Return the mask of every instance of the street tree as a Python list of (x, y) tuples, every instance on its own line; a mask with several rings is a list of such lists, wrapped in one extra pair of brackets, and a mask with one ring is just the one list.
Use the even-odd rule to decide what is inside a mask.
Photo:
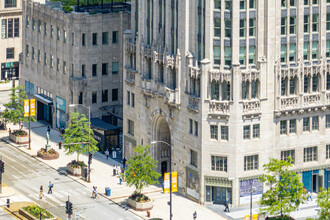
[[(20, 122), (29, 122), (29, 118), (28, 117), (24, 117), (24, 100), (28, 99), (27, 94), (22, 86), (18, 86), (16, 87), (11, 88), (10, 101), (4, 105), (6, 108), (3, 113), (2, 117), (5, 121), (6, 122), (14, 123), (14, 124), (18, 123), (19, 129), (21, 131)], [(34, 117), (30, 117), (32, 121), (36, 121)]]
[(264, 169), (266, 173), (261, 178), (261, 180), (269, 185), (269, 189), (263, 193), (261, 198), (259, 202), (260, 206), (260, 211), (263, 213), (268, 213), (271, 215), (280, 215), (282, 218), (285, 215), (289, 216), (292, 211), (296, 210), (299, 206), (305, 199), (303, 185), (295, 172), (288, 169), (292, 166), (292, 159), (290, 156), (288, 160), (279, 160), (271, 158), (269, 163), (263, 165)]
[(160, 175), (156, 170), (158, 161), (153, 159), (150, 155), (149, 149), (150, 145), (143, 146), (137, 145), (134, 149), (135, 155), (129, 158), (127, 162), (127, 168), (125, 172), (125, 179), (128, 186), (135, 186), (135, 194), (139, 194), (142, 195), (142, 190), (149, 185), (159, 183), (158, 179)]
[[(67, 151), (66, 154), (71, 155), (69, 154), (77, 153), (77, 161), (79, 161), (79, 155), (88, 152), (88, 144), (69, 144), (71, 143), (75, 143), (88, 142), (89, 140), (89, 131), (88, 120), (84, 114), (79, 114), (78, 112), (74, 112), (70, 114), (70, 118), (71, 122), (68, 127), (68, 128), (65, 129), (65, 133), (63, 134), (64, 142), (63, 148)], [(90, 151), (92, 154), (98, 151), (97, 143), (98, 143), (94, 138), (93, 136), (94, 134), (92, 129), (90, 129)]]
[(317, 206), (320, 207), (319, 212), (318, 210), (319, 218), (320, 219), (330, 219), (330, 191), (329, 189), (321, 188), (321, 191), (318, 193), (317, 198)]

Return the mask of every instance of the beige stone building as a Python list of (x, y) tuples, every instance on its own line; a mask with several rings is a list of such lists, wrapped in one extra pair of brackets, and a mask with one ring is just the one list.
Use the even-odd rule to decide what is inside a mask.
[(111, 119), (111, 123), (115, 125), (112, 130), (116, 130), (114, 137), (110, 130), (103, 130), (102, 145), (106, 142), (119, 146), (118, 127), (121, 127), (122, 107), (122, 42), (123, 31), (130, 27), (130, 10), (129, 5), (118, 6), (113, 12), (106, 8), (102, 11), (89, 7), (89, 13), (81, 6), (79, 12), (64, 13), (59, 2), (52, 3), (47, 1), (43, 3), (26, 0), (23, 4), (23, 48), (22, 71), (20, 83), (29, 91), (29, 85), (33, 95), (37, 102), (37, 119), (47, 121), (57, 128), (66, 127), (68, 116), (74, 110), (88, 115), (87, 108), (69, 107), (70, 104), (81, 104), (90, 107), (92, 122), (96, 121), (98, 129), (102, 123), (99, 119), (106, 116)]
[(19, 55), (22, 51), (22, 30), (21, 26), (22, 22), (22, 6), (20, 0), (4, 0), (0, 2), (0, 18), (1, 26), (0, 49), (0, 61), (1, 69), (0, 80), (4, 80), (19, 76)]
[[(294, 160), (293, 169), (297, 171), (306, 189), (317, 192), (321, 186), (330, 188), (330, 0), (174, 0), (170, 1), (136, 0), (132, 2), (132, 29), (125, 32), (124, 81), (123, 101), (125, 110), (123, 128), (125, 157), (131, 157), (135, 144), (151, 144), (151, 154), (159, 161), (159, 171), (163, 173), (169, 171), (170, 143), (172, 155), (172, 170), (178, 172), (178, 186), (181, 193), (201, 203), (223, 203), (228, 196), (234, 206), (249, 204), (251, 184), (255, 187), (252, 201), (257, 201), (265, 187), (257, 178), (263, 173), (263, 166), (270, 158), (287, 159), (290, 155)], [(152, 144), (151, 141), (168, 142)]]

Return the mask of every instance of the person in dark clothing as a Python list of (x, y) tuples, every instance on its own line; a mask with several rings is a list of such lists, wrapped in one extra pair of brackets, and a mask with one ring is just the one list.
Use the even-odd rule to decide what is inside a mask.
[(227, 212), (231, 212), (229, 210), (229, 198), (227, 198), (225, 204), (225, 210), (223, 211)]
[(124, 170), (125, 169), (126, 161), (127, 161), (125, 157), (124, 157), (122, 161), (123, 165)]
[(196, 210), (193, 214), (193, 219), (196, 220), (197, 218), (197, 214)]
[(48, 188), (49, 186), (48, 194), (52, 194), (53, 182), (52, 184), (50, 180), (49, 184)]

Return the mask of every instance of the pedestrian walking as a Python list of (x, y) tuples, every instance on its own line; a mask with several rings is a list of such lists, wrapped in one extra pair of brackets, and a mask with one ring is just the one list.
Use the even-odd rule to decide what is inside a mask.
[(43, 195), (43, 186), (41, 184), (40, 189), (40, 193), (39, 198), (42, 199)]
[(51, 129), (49, 124), (47, 127), (47, 131), (49, 134), (50, 136), (50, 131)]
[(223, 211), (227, 212), (230, 212), (229, 207), (229, 198), (227, 198), (225, 204), (225, 210)]
[(119, 178), (120, 185), (121, 185), (123, 180), (121, 176)]
[(95, 186), (93, 186), (92, 198), (96, 199), (97, 197), (97, 187)]
[(117, 168), (115, 164), (113, 167), (113, 176), (116, 176)]
[(126, 161), (127, 161), (125, 157), (124, 157), (122, 161), (123, 165), (124, 170), (126, 166)]
[(53, 186), (53, 182), (52, 184), (50, 180), (49, 183), (49, 187), (48, 185), (49, 189), (48, 190), (48, 194), (52, 194), (52, 189), (54, 185)]
[(105, 152), (106, 159), (108, 160), (109, 156), (109, 152), (108, 148)]
[(197, 218), (197, 214), (196, 210), (193, 214), (193, 219), (196, 220)]
[(312, 191), (308, 190), (307, 199), (308, 202), (310, 198), (311, 201), (313, 201), (312, 198), (311, 192)]
[(121, 172), (120, 165), (117, 165), (117, 172), (116, 170), (118, 176), (119, 175), (120, 175)]

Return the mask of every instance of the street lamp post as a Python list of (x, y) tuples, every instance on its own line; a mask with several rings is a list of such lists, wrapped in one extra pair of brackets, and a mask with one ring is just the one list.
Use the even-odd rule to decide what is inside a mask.
[[(80, 106), (82, 106), (88, 109), (89, 122), (88, 125), (88, 134), (89, 132), (88, 137), (88, 157), (90, 154), (90, 122), (91, 124), (90, 118), (91, 114), (90, 116), (90, 106), (88, 106), (81, 104), (70, 104), (69, 107)], [(87, 182), (90, 182), (90, 164), (91, 166), (90, 162), (92, 161), (88, 160), (88, 177)]]
[(163, 143), (170, 147), (170, 153), (169, 158), (170, 162), (169, 163), (170, 179), (170, 220), (172, 220), (172, 163), (171, 165), (172, 161), (172, 154), (171, 145), (169, 143), (162, 141), (151, 141), (151, 144)]

